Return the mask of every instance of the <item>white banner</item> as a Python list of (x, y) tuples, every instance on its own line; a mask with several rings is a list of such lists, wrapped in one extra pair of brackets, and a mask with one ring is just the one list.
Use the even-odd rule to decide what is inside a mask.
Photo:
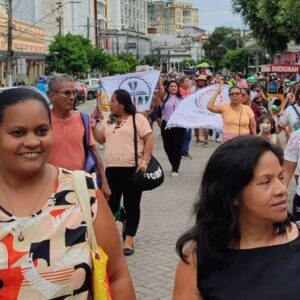
[[(213, 113), (207, 110), (207, 105), (209, 100), (219, 85), (212, 85), (202, 89), (188, 97), (183, 100), (178, 106), (167, 123), (167, 127), (199, 128), (222, 129), (223, 127), (223, 122), (222, 118), (220, 114)], [(216, 104), (225, 103), (229, 103), (230, 101), (228, 93), (230, 85), (224, 85), (222, 93), (218, 96), (216, 100)]]
[(160, 75), (160, 71), (147, 71), (143, 72), (139, 72), (101, 78), (101, 80), (110, 100), (115, 90), (119, 89), (123, 89), (129, 92), (132, 98), (132, 100), (136, 107), (139, 112), (150, 110), (151, 101), (153, 96), (154, 91)]

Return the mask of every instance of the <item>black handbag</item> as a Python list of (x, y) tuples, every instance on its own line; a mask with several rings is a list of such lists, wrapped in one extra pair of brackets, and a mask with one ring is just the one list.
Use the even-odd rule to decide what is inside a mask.
[[(133, 180), (133, 184), (135, 187), (141, 191), (146, 191), (154, 189), (161, 185), (164, 181), (164, 173), (162, 168), (158, 161), (153, 157), (155, 156), (151, 156), (151, 158), (148, 164), (147, 170), (144, 172), (140, 170), (138, 172), (134, 172), (132, 180)], [(133, 115), (134, 138), (134, 145), (135, 161), (136, 169), (138, 166), (138, 152), (137, 131), (136, 124), (135, 115)]]

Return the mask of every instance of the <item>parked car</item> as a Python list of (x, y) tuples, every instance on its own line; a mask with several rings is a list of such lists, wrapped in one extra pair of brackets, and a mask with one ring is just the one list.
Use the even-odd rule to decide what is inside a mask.
[(98, 83), (99, 80), (96, 78), (90, 78), (85, 80), (85, 84), (87, 89), (87, 98), (88, 100), (92, 100), (92, 99), (96, 98), (96, 94), (98, 89), (99, 88)]

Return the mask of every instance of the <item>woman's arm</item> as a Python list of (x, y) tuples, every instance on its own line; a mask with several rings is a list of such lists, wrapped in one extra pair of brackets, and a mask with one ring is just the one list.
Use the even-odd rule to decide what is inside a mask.
[(285, 175), (285, 181), (287, 185), (288, 187), (290, 182), (290, 181), (292, 177), (293, 176), (296, 169), (297, 163), (292, 161), (284, 160), (283, 168)]
[(93, 225), (98, 245), (100, 245), (108, 256), (107, 272), (112, 295), (112, 299), (121, 300), (136, 300), (136, 296), (130, 274), (122, 250), (118, 231), (115, 222), (108, 206), (101, 192), (98, 195), (98, 207), (96, 219)]
[(153, 135), (154, 134), (150, 133), (148, 134), (142, 138), (142, 139), (144, 143), (143, 157), (141, 162), (138, 167), (137, 170), (146, 171), (148, 163), (149, 163), (153, 150)]
[(221, 111), (219, 107), (215, 104), (215, 102), (218, 96), (221, 92), (222, 88), (223, 88), (221, 84), (210, 99), (207, 105), (207, 109), (212, 112), (217, 113), (221, 113)]
[(102, 131), (97, 128), (96, 125), (96, 120), (94, 118), (90, 118), (90, 122), (93, 135), (95, 139), (98, 143), (103, 144), (105, 143), (105, 136)]
[(181, 260), (179, 262), (177, 267), (174, 287), (172, 300), (204, 300), (199, 291), (197, 287), (197, 265), (196, 261), (195, 254), (190, 254), (187, 259), (188, 264)]
[(162, 79), (159, 79), (159, 89), (157, 94), (158, 96), (159, 102), (160, 100), (159, 106), (163, 101), (164, 97), (166, 94), (166, 92), (162, 82)]
[(250, 131), (252, 135), (257, 135), (256, 128), (256, 122), (254, 117), (249, 120), (249, 125)]

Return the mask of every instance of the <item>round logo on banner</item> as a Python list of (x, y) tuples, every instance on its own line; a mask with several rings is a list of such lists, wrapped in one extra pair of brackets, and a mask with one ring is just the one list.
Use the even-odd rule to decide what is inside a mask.
[(118, 89), (123, 89), (129, 92), (130, 95), (135, 106), (140, 105), (146, 105), (150, 99), (151, 91), (151, 86), (149, 82), (141, 76), (140, 76), (135, 75), (124, 78), (118, 85)]
[[(195, 104), (199, 110), (202, 110), (207, 107), (207, 104), (209, 100), (213, 95), (213, 94), (216, 90), (217, 87), (216, 86), (212, 86), (203, 88), (200, 94), (196, 99), (195, 97)], [(224, 101), (224, 96), (222, 92), (219, 96), (218, 94), (218, 103), (223, 103)]]

